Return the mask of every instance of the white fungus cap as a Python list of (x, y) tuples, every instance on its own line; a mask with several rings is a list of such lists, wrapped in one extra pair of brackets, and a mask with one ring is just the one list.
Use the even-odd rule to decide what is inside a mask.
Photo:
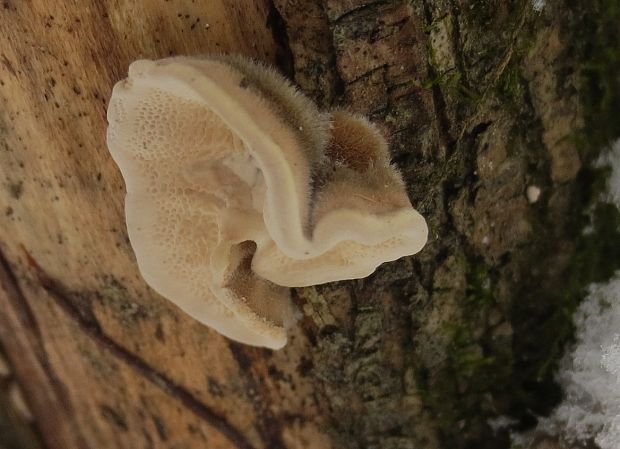
[(127, 190), (125, 209), (129, 235), (141, 273), (150, 286), (196, 319), (228, 337), (252, 345), (280, 349), (286, 342), (286, 328), (294, 321), (288, 288), (368, 276), (382, 263), (418, 252), (426, 243), (428, 230), (424, 218), (411, 207), (400, 174), (389, 163), (389, 150), (384, 138), (367, 120), (342, 111), (325, 115), (275, 71), (240, 57), (176, 58), (153, 61), (139, 60), (130, 65), (129, 77), (115, 85), (108, 110), (108, 146), (125, 179)]

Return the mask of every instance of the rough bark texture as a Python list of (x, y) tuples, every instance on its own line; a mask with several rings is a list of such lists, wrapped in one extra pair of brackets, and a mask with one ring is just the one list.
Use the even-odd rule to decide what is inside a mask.
[[(17, 380), (34, 418), (34, 424), (5, 425), (25, 420), (0, 414), (0, 447), (88, 448), (373, 448), (380, 449), (509, 448), (508, 429), (494, 432), (490, 423), (499, 416), (511, 417), (514, 430), (528, 427), (560, 397), (552, 381), (552, 368), (571, 332), (570, 315), (586, 282), (605, 278), (612, 266), (600, 271), (600, 254), (614, 246), (594, 247), (602, 232), (614, 244), (616, 212), (596, 209), (593, 233), (582, 237), (583, 211), (592, 191), (591, 147), (578, 138), (585, 125), (584, 103), (584, 83), (599, 72), (582, 73), (583, 54), (602, 55), (601, 42), (586, 48), (581, 31), (606, 12), (605, 1), (568, 6), (551, 0), (538, 12), (530, 1), (418, 0), (221, 0), (213, 2), (96, 0), (28, 1), (6, 0), (0, 9), (0, 188), (0, 339), (13, 374), (0, 376), (0, 406)], [(343, 106), (368, 115), (390, 135), (393, 161), (403, 172), (412, 202), (428, 220), (432, 235), (423, 253), (385, 265), (367, 279), (295, 290), (293, 297), (303, 314), (285, 349), (275, 352), (238, 345), (199, 325), (149, 289), (139, 275), (124, 226), (122, 179), (105, 146), (105, 108), (113, 85), (134, 59), (220, 51), (243, 53), (275, 64), (323, 107)], [(540, 199), (531, 205), (524, 194), (529, 185), (541, 189)]]

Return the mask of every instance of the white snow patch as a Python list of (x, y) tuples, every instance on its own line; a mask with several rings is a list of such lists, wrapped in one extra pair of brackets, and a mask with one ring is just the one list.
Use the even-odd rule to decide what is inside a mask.
[(550, 417), (542, 420), (539, 429), (562, 437), (571, 442), (594, 439), (601, 449), (617, 449), (620, 445), (620, 370), (620, 346), (618, 342), (618, 335), (613, 332), (620, 329), (620, 272), (609, 283), (590, 285), (589, 294), (576, 313), (574, 319), (577, 328), (576, 345), (563, 359), (557, 377), (564, 389), (565, 399)]
[(491, 428), (494, 434), (497, 434), (500, 430), (508, 429), (512, 426), (518, 423), (518, 421), (514, 419), (507, 416), (502, 415), (487, 421), (488, 424)]
[(544, 8), (546, 4), (546, 0), (532, 0), (532, 7), (535, 11), (540, 12)]
[[(620, 449), (620, 270), (609, 282), (590, 286), (588, 295), (579, 308), (574, 317), (576, 328), (576, 343), (572, 349), (566, 353), (561, 363), (557, 378), (564, 389), (565, 399), (548, 418), (541, 419), (538, 430), (560, 436), (570, 442), (585, 442), (592, 438), (601, 449)], [(610, 165), (612, 172), (608, 180), (606, 200), (611, 201), (620, 208), (620, 140), (618, 140), (609, 152), (601, 158), (598, 165)]]
[(608, 166), (611, 167), (611, 174), (608, 179), (607, 184), (607, 193), (605, 197), (606, 200), (615, 203), (620, 209), (620, 139), (614, 143), (611, 150), (599, 158), (596, 165), (600, 167)]

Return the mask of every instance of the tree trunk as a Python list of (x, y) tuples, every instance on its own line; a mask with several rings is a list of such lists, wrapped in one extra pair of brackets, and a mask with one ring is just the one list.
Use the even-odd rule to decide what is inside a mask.
[[(35, 437), (16, 426), (12, 437), (24, 445), (54, 449), (115, 448), (313, 448), (509, 448), (507, 428), (494, 433), (490, 422), (508, 415), (519, 429), (532, 424), (535, 415), (547, 412), (559, 396), (552, 382), (553, 366), (571, 333), (570, 314), (588, 277), (575, 280), (575, 257), (589, 242), (580, 233), (590, 171), (581, 168), (593, 158), (576, 137), (583, 124), (579, 50), (573, 43), (585, 16), (577, 5), (571, 13), (558, 0), (537, 11), (530, 1), (405, 0), (213, 0), (208, 2), (99, 0), (5, 0), (0, 9), (0, 252), (0, 342), (34, 419)], [(105, 145), (106, 108), (113, 84), (123, 77), (134, 59), (216, 52), (241, 53), (276, 65), (322, 107), (343, 106), (367, 115), (390, 134), (393, 160), (404, 175), (413, 205), (426, 217), (432, 234), (422, 253), (387, 264), (365, 279), (294, 290), (293, 297), (303, 316), (290, 332), (288, 345), (278, 352), (239, 345), (200, 325), (148, 288), (141, 278), (126, 233), (123, 210), (124, 182)]]

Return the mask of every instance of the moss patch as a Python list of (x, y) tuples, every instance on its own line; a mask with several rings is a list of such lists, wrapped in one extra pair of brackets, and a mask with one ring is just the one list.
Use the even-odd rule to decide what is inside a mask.
[[(620, 39), (617, 26), (620, 21), (620, 4), (612, 0), (581, 1), (562, 17), (564, 38), (571, 41), (557, 74), (560, 94), (571, 96), (569, 79), (577, 72), (580, 79), (579, 96), (583, 109), (585, 127), (570, 138), (575, 140), (584, 166), (575, 180), (559, 184), (549, 178), (540, 122), (532, 115), (527, 80), (520, 72), (536, 26), (527, 21), (522, 32), (528, 34), (516, 43), (514, 56), (497, 81), (492, 92), (501, 108), (514, 114), (515, 128), (522, 133), (521, 141), (527, 145), (508, 155), (527, 159), (527, 173), (548, 194), (530, 208), (531, 238), (527, 245), (508, 253), (496, 264), (486, 262), (470, 248), (466, 250), (468, 263), (466, 292), (459, 305), (463, 319), (445, 326), (443, 330), (449, 338), (445, 363), (437, 370), (414, 363), (418, 385), (425, 404), (433, 413), (443, 448), (509, 448), (510, 441), (507, 429), (495, 433), (488, 422), (501, 416), (510, 417), (512, 429), (523, 430), (535, 425), (537, 417), (548, 414), (562, 398), (562, 391), (553, 379), (557, 364), (574, 335), (573, 314), (585, 296), (589, 283), (606, 281), (620, 266), (620, 214), (614, 205), (600, 202), (600, 195), (605, 185), (605, 170), (590, 168), (604, 147), (620, 134)], [(449, 92), (459, 85), (459, 78), (452, 75), (453, 83), (435, 79), (432, 83)], [(540, 17), (538, 26), (549, 26)], [(507, 147), (515, 146), (516, 138), (507, 143)]]
[(620, 22), (620, 3), (615, 0), (579, 0), (581, 7), (575, 10), (584, 12), (573, 19), (579, 26), (574, 27), (573, 52), (575, 58), (585, 62), (582, 67), (583, 83), (580, 94), (585, 108), (586, 131), (583, 136), (583, 147), (590, 159), (595, 156), (601, 148), (620, 135), (620, 73), (620, 34), (617, 27)]

